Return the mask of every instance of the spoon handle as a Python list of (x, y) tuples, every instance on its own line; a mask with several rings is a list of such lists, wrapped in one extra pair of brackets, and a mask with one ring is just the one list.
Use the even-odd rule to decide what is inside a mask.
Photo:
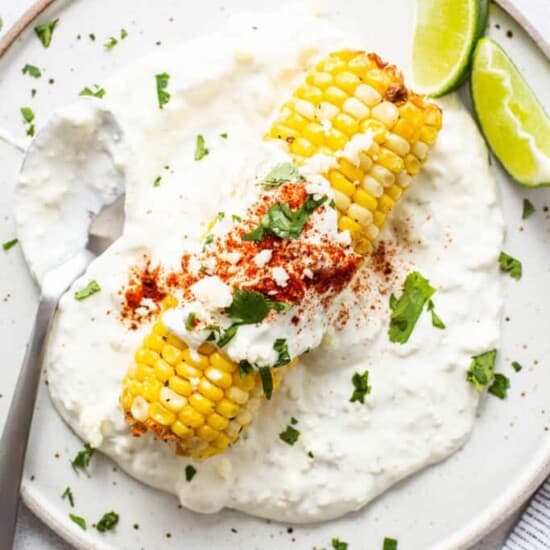
[(43, 356), (44, 344), (58, 301), (50, 296), (41, 296), (37, 311), (31, 336), (17, 383), (0, 444), (0, 493), (2, 501), (0, 508), (0, 550), (11, 550), (14, 538), (20, 487), (25, 455), (40, 375)]

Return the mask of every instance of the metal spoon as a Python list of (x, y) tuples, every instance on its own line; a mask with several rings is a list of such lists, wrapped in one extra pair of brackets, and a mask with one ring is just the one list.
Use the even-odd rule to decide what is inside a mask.
[[(66, 261), (46, 272), (41, 279), (41, 289), (38, 307), (29, 343), (17, 383), (0, 444), (0, 493), (2, 501), (0, 508), (0, 550), (8, 550), (12, 548), (16, 522), (20, 486), (25, 456), (43, 358), (44, 345), (60, 298), (69, 287), (85, 270), (91, 261), (103, 252), (121, 234), (121, 225), (115, 227), (107, 222), (107, 234), (105, 221), (113, 216), (113, 210), (119, 208), (122, 196), (106, 207), (92, 218), (88, 231), (88, 240), (86, 246)], [(35, 162), (41, 151), (36, 142), (46, 143), (49, 137), (54, 138), (61, 122), (55, 118), (42, 129), (28, 149), (22, 164), (22, 172), (26, 165)], [(117, 142), (122, 138), (122, 132), (112, 114), (101, 109), (96, 109), (100, 115), (97, 129), (102, 132), (109, 132)]]

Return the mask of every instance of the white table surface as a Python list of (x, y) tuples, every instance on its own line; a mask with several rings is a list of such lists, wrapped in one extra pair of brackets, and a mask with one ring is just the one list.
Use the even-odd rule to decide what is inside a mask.
[[(65, 542), (35, 516), (25, 505), (21, 504), (20, 506), (14, 550), (69, 550), (72, 546)], [(547, 13), (549, 0), (505, 0), (509, 4), (513, 4), (525, 18), (532, 22), (535, 27), (541, 29), (541, 34), (548, 37), (548, 32), (544, 32), (550, 24), (542, 15)], [(521, 514), (521, 509), (507, 520), (498, 528), (469, 550), (497, 550), (501, 548), (507, 535)], [(2, 0), (0, 7), (0, 17), (3, 21), (3, 26), (0, 37), (16, 20), (35, 0)], [(10, 399), (11, 390), (6, 391), (2, 386), (2, 382), (0, 379), (0, 394), (4, 400)]]

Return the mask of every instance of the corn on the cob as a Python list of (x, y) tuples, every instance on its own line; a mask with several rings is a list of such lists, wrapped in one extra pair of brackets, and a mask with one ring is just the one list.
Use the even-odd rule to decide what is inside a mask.
[[(404, 87), (402, 77), (395, 67), (385, 65), (376, 55), (353, 51), (341, 51), (330, 55), (309, 72), (304, 83), (284, 106), (266, 138), (286, 140), (297, 164), (318, 153), (337, 157), (337, 166), (326, 174), (335, 192), (335, 203), (339, 213), (339, 229), (350, 231), (356, 250), (360, 253), (368, 253), (393, 206), (418, 172), (441, 127), (440, 109)], [(175, 441), (179, 453), (200, 459), (224, 452), (250, 423), (264, 396), (263, 382), (257, 370), (242, 376), (237, 365), (211, 344), (205, 344), (195, 352), (158, 322), (144, 339), (124, 380), (121, 403), (135, 434), (150, 431), (166, 441)], [(357, 165), (338, 155), (355, 135), (372, 133), (373, 141), (367, 150), (361, 150)], [(271, 369), (274, 389), (292, 363), (285, 367)], [(175, 303), (169, 299), (164, 307), (175, 307)]]
[(284, 105), (266, 137), (286, 141), (290, 151), (298, 164), (318, 153), (337, 157), (354, 136), (368, 132), (372, 134), (373, 142), (369, 149), (361, 151), (359, 164), (353, 163), (339, 156), (337, 166), (325, 174), (334, 189), (336, 206), (339, 212), (339, 228), (350, 232), (356, 249), (360, 254), (369, 252), (394, 205), (419, 171), (441, 127), (442, 119), (440, 108), (405, 87), (401, 73), (393, 66), (387, 65), (376, 55), (358, 51), (345, 50), (333, 53), (321, 61), (307, 74), (304, 84), (296, 89), (291, 99)]

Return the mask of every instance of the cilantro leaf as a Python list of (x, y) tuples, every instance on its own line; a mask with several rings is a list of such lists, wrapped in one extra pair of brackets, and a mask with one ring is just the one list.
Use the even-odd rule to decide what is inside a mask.
[(119, 516), (116, 512), (112, 511), (111, 512), (105, 513), (102, 517), (97, 523), (96, 528), (99, 532), (103, 533), (114, 528), (117, 524), (119, 520)]
[(166, 91), (169, 82), (170, 76), (168, 73), (164, 72), (155, 76), (156, 82), (156, 87), (158, 103), (159, 108), (161, 109), (169, 102), (171, 97), (170, 93)]
[(398, 542), (396, 539), (385, 537), (383, 543), (383, 550), (397, 550), (398, 546)]
[(100, 291), (101, 289), (100, 285), (95, 280), (91, 280), (87, 286), (79, 291), (75, 292), (74, 297), (76, 300), (81, 301)]
[(95, 97), (100, 99), (104, 97), (106, 93), (105, 89), (96, 85), (94, 85), (95, 90), (93, 90), (89, 87), (85, 87), (79, 92), (79, 96), (88, 96)]
[(272, 395), (273, 389), (273, 380), (271, 370), (269, 367), (259, 367), (259, 372), (262, 383), (264, 394), (267, 400), (270, 400)]
[(505, 399), (507, 395), (507, 392), (510, 387), (510, 383), (509, 379), (504, 375), (497, 372), (494, 376), (494, 380), (491, 386), (489, 387), (488, 392), (493, 395), (501, 399)]
[(282, 239), (291, 238), (298, 239), (309, 218), (313, 212), (327, 200), (327, 195), (315, 200), (314, 195), (309, 195), (301, 207), (294, 211), (290, 207), (288, 203), (275, 203), (264, 215), (261, 219), (258, 227), (241, 238), (246, 241), (253, 241), (258, 242), (262, 240), (266, 234), (272, 234)]
[(431, 316), (432, 326), (439, 329), (444, 329), (447, 327), (446, 326), (439, 316), (436, 313), (434, 308), (435, 308), (434, 304), (432, 300), (429, 300), (428, 303), (427, 310), (431, 312)]
[(520, 280), (522, 276), (522, 263), (518, 260), (507, 254), (502, 251), (498, 259), (499, 261), (500, 269), (505, 272), (507, 272), (513, 279)]
[(489, 384), (492, 381), (497, 351), (494, 349), (472, 357), (472, 361), (466, 377), (467, 381), (472, 382), (478, 392), (482, 392)]
[(246, 360), (241, 360), (239, 363), (239, 373), (241, 377), (242, 378), (246, 376), (251, 372), (253, 371), (253, 365), (252, 365)]
[(220, 136), (222, 139), (226, 139), (228, 138), (228, 134), (225, 132), (224, 132), (220, 134)]
[(274, 167), (264, 178), (261, 183), (262, 183), (269, 188), (278, 187), (284, 183), (299, 182), (305, 181), (294, 164), (290, 162), (285, 162)]
[(286, 365), (291, 361), (291, 358), (288, 349), (288, 345), (286, 339), (280, 338), (281, 339), (276, 339), (273, 345), (273, 349), (278, 353), (278, 358), (276, 362), (273, 366), (274, 368)]
[(32, 77), (35, 78), (40, 78), (42, 74), (40, 69), (33, 65), (27, 64), (23, 67), (22, 72), (23, 74), (27, 74)]
[(83, 450), (79, 451), (75, 458), (73, 459), (71, 463), (74, 469), (77, 470), (79, 469), (84, 470), (89, 466), (92, 457), (95, 449), (91, 447), (88, 443), (86, 443)]
[(127, 33), (126, 29), (122, 28), (120, 31), (120, 36), (123, 41), (128, 35), (128, 31)]
[(162, 175), (161, 177), (160, 175), (156, 177), (153, 183), (153, 187), (159, 187), (160, 185), (161, 179), (162, 181)]
[(300, 434), (298, 430), (289, 425), (288, 425), (285, 430), (280, 433), (279, 436), (280, 439), (289, 445), (293, 446), (298, 439)]
[(194, 161), (199, 161), (203, 158), (209, 154), (209, 149), (205, 145), (205, 140), (203, 135), (199, 134), (196, 139), (196, 146), (194, 156)]
[(86, 530), (86, 520), (83, 518), (79, 516), (73, 514), (69, 514), (70, 519), (76, 524), (83, 530)]
[(234, 320), (240, 324), (253, 324), (261, 322), (268, 314), (271, 308), (268, 299), (262, 294), (258, 292), (238, 289), (236, 289), (233, 296), (233, 300), (230, 306), (226, 309), (226, 313)]
[(60, 19), (54, 19), (56, 20), (46, 22), (35, 27), (34, 30), (36, 34), (45, 48), (47, 48), (50, 46), (54, 30), (59, 20)]
[(358, 401), (363, 404), (364, 404), (365, 395), (370, 394), (372, 388), (368, 383), (369, 374), (368, 370), (364, 370), (363, 374), (355, 373), (352, 377), (352, 383), (354, 387), (354, 390), (351, 397), (349, 401), (354, 402)]
[(186, 481), (189, 482), (193, 479), (197, 472), (196, 468), (195, 468), (191, 465), (187, 465), (185, 469), (185, 473)]
[(18, 243), (18, 239), (16, 238), (13, 239), (5, 242), (2, 245), (3, 250), (6, 251), (10, 250), (12, 248)]
[(430, 284), (429, 281), (418, 272), (412, 272), (407, 277), (404, 284), (404, 290), (402, 296), (397, 300), (393, 294), (390, 298), (391, 319), (388, 334), (391, 342), (403, 344), (407, 342), (422, 312), (425, 305), (436, 291)]
[(348, 546), (348, 543), (340, 540), (339, 538), (334, 538), (331, 540), (332, 548), (335, 550), (347, 550)]
[(298, 420), (294, 417), (291, 417), (290, 424), (293, 425), (293, 426), (298, 424)]
[(519, 372), (521, 371), (523, 367), (522, 366), (519, 362), (515, 361), (514, 360), (511, 364), (512, 368), (517, 372)]
[(25, 122), (29, 123), (33, 121), (35, 117), (35, 115), (33, 111), (30, 107), (22, 107), (20, 110), (21, 113)]
[(61, 497), (63, 499), (67, 498), (71, 507), (74, 507), (74, 500), (72, 492), (70, 488), (70, 487), (67, 486)]
[(111, 36), (104, 45), (105, 49), (110, 51), (111, 50), (118, 44), (118, 40), (114, 37)]
[(536, 210), (533, 204), (528, 199), (524, 199), (523, 202), (522, 219), (524, 220), (529, 218)]

